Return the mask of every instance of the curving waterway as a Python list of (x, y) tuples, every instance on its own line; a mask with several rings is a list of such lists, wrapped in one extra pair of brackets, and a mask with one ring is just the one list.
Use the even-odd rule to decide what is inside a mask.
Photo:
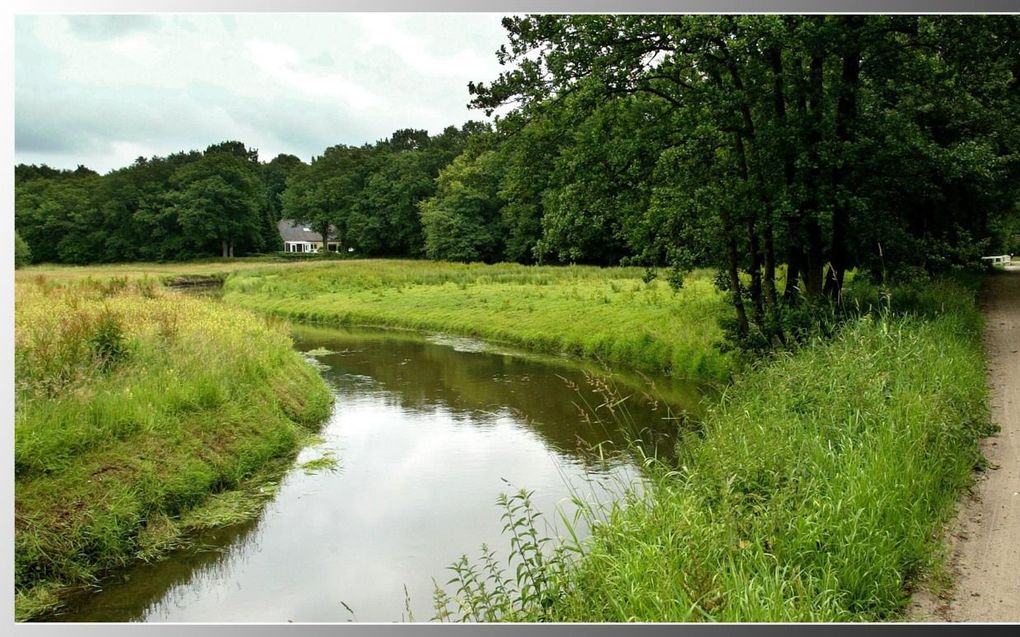
[(483, 542), (505, 559), (507, 546), (496, 498), (526, 488), (554, 534), (558, 508), (572, 517), (574, 497), (601, 503), (618, 496), (622, 485), (641, 485), (640, 454), (671, 457), (675, 432), (686, 416), (697, 416), (702, 390), (694, 384), (607, 373), (563, 358), (535, 356), (468, 339), (369, 329), (330, 329), (294, 326), (295, 347), (317, 363), (337, 397), (334, 412), (320, 433), (321, 441), (304, 449), (259, 517), (249, 523), (206, 533), (197, 545), (157, 563), (137, 566), (111, 577), (99, 591), (79, 596), (55, 621), (242, 622), (381, 622), (432, 619), (434, 582), (444, 583), (451, 577), (447, 567), (463, 554), (474, 558)]

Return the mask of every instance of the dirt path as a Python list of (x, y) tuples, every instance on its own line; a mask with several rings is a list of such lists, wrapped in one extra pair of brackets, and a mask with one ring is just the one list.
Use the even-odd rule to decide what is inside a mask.
[(1020, 266), (1013, 266), (1005, 273), (989, 277), (983, 307), (986, 319), (985, 346), (988, 362), (988, 381), (991, 392), (991, 416), (1002, 427), (1000, 432), (982, 441), (981, 448), (989, 462), (989, 469), (979, 477), (972, 494), (961, 502), (959, 514), (949, 535), (952, 571), (955, 577), (955, 587), (940, 597), (926, 591), (916, 594), (909, 616), (916, 621), (985, 622), (1020, 622), (1020, 352)]

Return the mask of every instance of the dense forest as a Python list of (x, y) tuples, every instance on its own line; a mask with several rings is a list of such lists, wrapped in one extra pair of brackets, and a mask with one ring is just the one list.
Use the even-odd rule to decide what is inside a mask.
[(719, 267), (719, 285), (731, 292), (739, 334), (756, 327), (768, 337), (783, 339), (780, 315), (800, 299), (838, 298), (846, 272), (855, 268), (879, 278), (907, 270), (934, 272), (974, 260), (985, 251), (1009, 251), (1018, 226), (1020, 127), (1020, 21), (1014, 16), (757, 16), (543, 15), (504, 18), (508, 41), (496, 54), (508, 70), (491, 82), (470, 84), (471, 106), (488, 112), (513, 107), (491, 125), (473, 122), (435, 134), (403, 129), (374, 144), (331, 146), (308, 164), (288, 154), (263, 162), (240, 141), (146, 160), (102, 176), (84, 167), (71, 171), (24, 165), (16, 166), (16, 228), (35, 261), (83, 263), (265, 253), (281, 249), (274, 221), (291, 217), (324, 232), (331, 224), (357, 256), (403, 256), (450, 260), (671, 266), (672, 281), (694, 266)]

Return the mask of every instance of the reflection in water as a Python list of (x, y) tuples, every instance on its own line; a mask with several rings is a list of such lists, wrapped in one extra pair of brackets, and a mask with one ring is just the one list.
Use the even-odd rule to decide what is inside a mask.
[[(433, 582), (449, 579), (446, 568), (465, 551), (472, 557), (483, 542), (506, 556), (497, 496), (526, 487), (547, 522), (554, 523), (556, 506), (572, 515), (571, 496), (598, 502), (616, 496), (623, 485), (641, 482), (638, 466), (625, 450), (635, 440), (645, 454), (669, 455), (678, 420), (667, 404), (698, 405), (697, 388), (671, 383), (658, 387), (659, 401), (645, 395), (642, 380), (617, 375), (610, 384), (574, 363), (505, 351), (477, 341), (372, 330), (334, 330), (295, 327), (296, 347), (318, 362), (337, 396), (335, 412), (322, 431), (323, 443), (301, 451), (298, 464), (328, 453), (340, 460), (336, 470), (308, 473), (296, 467), (282, 480), (277, 494), (256, 522), (204, 534), (200, 547), (179, 552), (163, 561), (130, 569), (105, 583), (102, 591), (75, 599), (71, 611), (52, 619), (76, 621), (327, 621), (399, 621), (406, 618), (405, 586), (415, 620), (431, 618)], [(614, 385), (617, 405), (605, 404)], [(591, 448), (607, 442), (600, 454)]]

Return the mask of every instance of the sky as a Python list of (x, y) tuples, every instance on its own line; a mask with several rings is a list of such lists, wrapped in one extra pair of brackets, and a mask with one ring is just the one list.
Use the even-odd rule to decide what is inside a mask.
[(506, 41), (499, 14), (348, 14), (16, 16), (15, 25), (15, 161), (70, 169), (82, 164), (101, 173), (130, 164), (137, 158), (203, 148), (220, 141), (237, 140), (257, 149), (264, 162), (281, 153), (291, 153), (307, 161), (331, 145), (372, 143), (402, 128), (419, 128), (436, 134), (448, 125), (487, 119), (482, 111), (468, 109), (468, 81), (493, 81), (502, 69), (494, 52)]

